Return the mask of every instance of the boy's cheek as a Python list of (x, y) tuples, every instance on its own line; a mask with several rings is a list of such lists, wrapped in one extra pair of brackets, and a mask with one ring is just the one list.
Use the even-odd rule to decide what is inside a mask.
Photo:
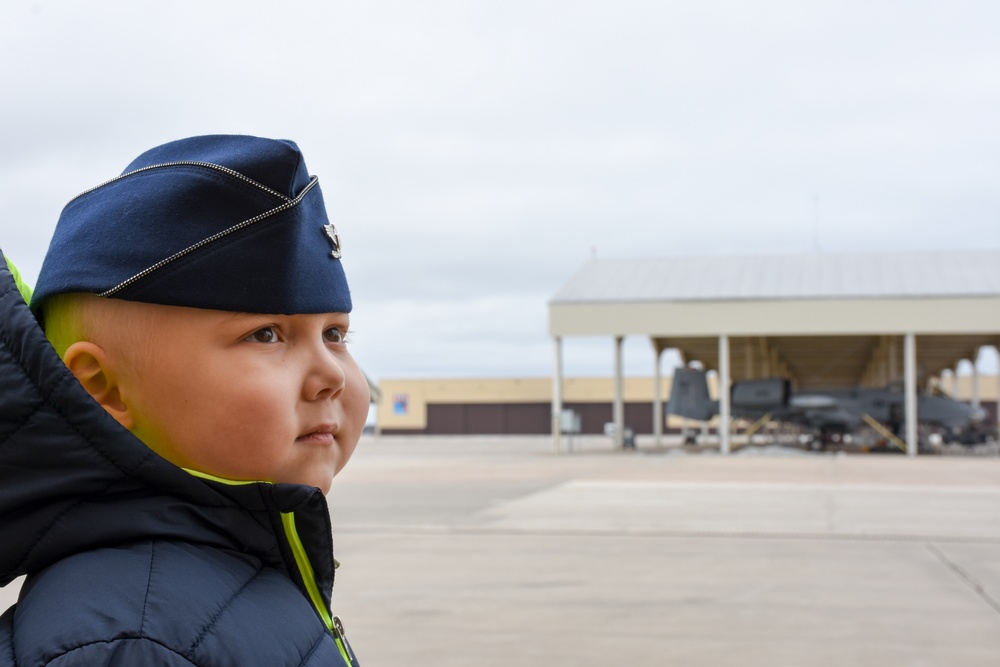
[(366, 381), (362, 386), (358, 388), (355, 399), (350, 407), (351, 432), (355, 433), (355, 440), (359, 438), (367, 419), (370, 405), (370, 392)]
[(359, 439), (368, 415), (371, 398), (370, 389), (366, 380), (359, 368), (355, 366), (352, 373), (348, 375), (348, 382), (345, 393), (345, 418), (348, 422), (349, 431), (355, 443)]

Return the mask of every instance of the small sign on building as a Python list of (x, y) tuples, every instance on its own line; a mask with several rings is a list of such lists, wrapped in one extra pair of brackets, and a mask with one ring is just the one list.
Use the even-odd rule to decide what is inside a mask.
[(407, 393), (395, 393), (393, 396), (393, 413), (397, 415), (407, 415), (409, 411), (409, 397)]
[(579, 434), (581, 431), (581, 419), (580, 414), (571, 409), (563, 409), (560, 414), (560, 429), (562, 433), (573, 434)]

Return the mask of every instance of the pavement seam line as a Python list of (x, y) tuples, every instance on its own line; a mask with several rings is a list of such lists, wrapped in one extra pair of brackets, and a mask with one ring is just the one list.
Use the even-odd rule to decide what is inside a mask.
[(928, 542), (926, 545), (927, 549), (937, 557), (939, 561), (951, 570), (967, 585), (996, 611), (1000, 614), (1000, 604), (991, 597), (986, 591), (984, 587), (978, 580), (956, 563), (952, 561), (932, 543)]
[(370, 524), (366, 525), (347, 525), (336, 528), (338, 534), (370, 535), (375, 534), (420, 535), (477, 535), (516, 536), (640, 538), (757, 539), (772, 540), (907, 542), (928, 543), (932, 541), (953, 544), (1000, 544), (1000, 537), (984, 536), (852, 533), (749, 531), (700, 531), (581, 529), (528, 529), (489, 527), (434, 525), (411, 525), (407, 526)]

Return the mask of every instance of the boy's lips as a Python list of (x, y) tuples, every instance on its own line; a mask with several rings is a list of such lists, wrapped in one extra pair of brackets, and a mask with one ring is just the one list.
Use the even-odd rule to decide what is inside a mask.
[(297, 437), (296, 441), (307, 443), (323, 445), (329, 445), (335, 443), (335, 436), (338, 430), (337, 425), (320, 425)]

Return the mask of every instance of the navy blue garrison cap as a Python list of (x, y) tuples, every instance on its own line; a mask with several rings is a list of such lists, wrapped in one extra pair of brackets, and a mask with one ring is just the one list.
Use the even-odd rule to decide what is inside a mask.
[(78, 292), (147, 303), (268, 314), (295, 314), (351, 311), (351, 298), (342, 265), (339, 235), (328, 219), (317, 179), (309, 175), (298, 147), (291, 141), (228, 135), (210, 135), (179, 140), (148, 150), (131, 163), (121, 175), (75, 197), (63, 210), (41, 270), (31, 305), (37, 315), (47, 298), (57, 294)]

